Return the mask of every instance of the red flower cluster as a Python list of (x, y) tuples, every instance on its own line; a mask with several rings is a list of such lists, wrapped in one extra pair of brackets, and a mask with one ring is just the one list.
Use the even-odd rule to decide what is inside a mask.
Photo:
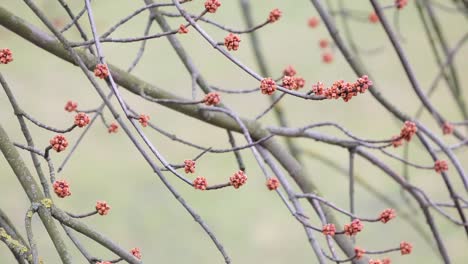
[(58, 197), (63, 198), (64, 198), (71, 195), (70, 188), (69, 184), (64, 180), (56, 180), (53, 184), (54, 191)]
[(7, 64), (13, 61), (12, 53), (10, 49), (6, 48), (4, 48), (0, 50), (0, 64)]
[(272, 79), (268, 77), (261, 80), (260, 88), (262, 93), (263, 94), (272, 95), (276, 90), (276, 84)]
[(297, 90), (304, 87), (305, 85), (305, 81), (302, 77), (294, 76), (284, 76), (282, 80), (282, 86), (290, 90)]
[(108, 133), (117, 133), (118, 131), (119, 125), (114, 122), (113, 122), (109, 125), (108, 129)]
[(323, 234), (326, 235), (334, 236), (336, 232), (336, 228), (334, 224), (327, 224), (323, 226), (322, 231)]
[(269, 178), (266, 183), (267, 188), (268, 188), (270, 191), (275, 190), (279, 188), (280, 184), (279, 180), (276, 178)]
[(371, 259), (370, 261), (369, 259), (369, 264), (383, 264), (383, 262), (381, 260), (377, 259), (373, 260), (375, 259)]
[(410, 121), (405, 121), (403, 128), (402, 128), (399, 136), (393, 136), (392, 139), (392, 144), (394, 147), (398, 147), (402, 145), (403, 142), (401, 141), (405, 140), (409, 142), (417, 131), (418, 130), (416, 124)]
[(372, 81), (367, 78), (369, 77), (365, 75), (361, 77), (354, 83), (345, 82), (341, 80), (334, 82), (332, 86), (329, 88), (324, 89), (324, 85), (320, 82), (312, 86), (312, 91), (317, 95), (322, 95), (330, 99), (335, 99), (342, 98), (345, 102), (349, 101), (352, 97), (357, 95), (359, 93), (364, 93), (372, 85)]
[(393, 147), (397, 148), (398, 147), (402, 145), (403, 143), (403, 139), (399, 136), (393, 136), (392, 139), (392, 143)]
[(135, 248), (131, 249), (130, 253), (138, 259), (142, 260), (141, 259), (141, 253), (139, 248)]
[(400, 132), (400, 135), (398, 136), (393, 136), (392, 139), (392, 143), (393, 147), (397, 148), (403, 144), (403, 140), (405, 140), (409, 142), (414, 135), (418, 130), (418, 128), (415, 123), (414, 123), (410, 121), (405, 121), (405, 123), (403, 127)]
[(79, 112), (75, 117), (75, 119), (74, 124), (79, 127), (81, 128), (84, 127), (89, 124), (90, 120), (87, 114), (85, 113)]
[(355, 85), (358, 92), (363, 93), (373, 85), (372, 81), (370, 80), (369, 79), (367, 75), (364, 75), (359, 78), (358, 78), (354, 84)]
[(148, 121), (149, 123), (150, 118), (149, 116), (144, 114), (140, 114), (139, 118), (138, 119), (140, 123), (143, 127), (147, 127), (148, 125)]
[(401, 9), (407, 5), (408, 4), (408, 0), (395, 0), (395, 7), (396, 5), (397, 9)]
[(434, 165), (434, 169), (437, 173), (441, 173), (447, 171), (448, 169), (448, 165), (447, 161), (443, 160), (436, 160)]
[(59, 135), (54, 136), (49, 142), (52, 147), (56, 152), (60, 152), (64, 150), (65, 150), (68, 145), (68, 142), (64, 135), (59, 134)]
[(318, 82), (312, 86), (312, 92), (317, 95), (323, 95), (324, 93), (325, 87), (324, 89), (324, 84), (322, 82)]
[(297, 90), (298, 88), (296, 81), (296, 78), (293, 76), (284, 76), (282, 79), (282, 86), (290, 90)]
[(210, 13), (215, 13), (217, 9), (221, 6), (221, 4), (219, 0), (207, 0), (204, 5), (206, 10)]
[(64, 108), (66, 110), (64, 111), (72, 112), (76, 111), (78, 105), (77, 104), (77, 103), (70, 100), (68, 100)]
[(346, 224), (344, 226), (344, 230), (346, 235), (351, 236), (355, 235), (361, 231), (362, 231), (363, 227), (364, 227), (360, 220), (358, 219), (356, 219), (351, 222), (352, 223)]
[(194, 173), (195, 171), (195, 165), (196, 165), (195, 161), (191, 160), (185, 160), (184, 163), (184, 169), (185, 173)]
[(333, 60), (333, 54), (330, 53), (330, 52), (326, 52), (322, 54), (322, 60), (323, 62), (328, 64), (332, 62)]
[(379, 22), (379, 18), (377, 14), (375, 12), (371, 12), (373, 13), (370, 13), (368, 18), (371, 23), (377, 23)]
[(445, 122), (442, 127), (442, 130), (444, 135), (451, 134), (453, 133), (454, 127), (451, 123)]
[(286, 76), (295, 76), (297, 72), (296, 71), (293, 66), (289, 65), (283, 70), (283, 75)]
[(207, 181), (205, 177), (200, 176), (196, 178), (195, 179), (193, 182), (194, 188), (200, 190), (205, 190), (207, 187)]
[(290, 65), (283, 70), (282, 86), (288, 89), (293, 90), (297, 90), (304, 87), (305, 85), (305, 79), (299, 76), (295, 76), (297, 73), (293, 66)]
[(231, 185), (236, 189), (237, 189), (246, 183), (247, 179), (247, 175), (241, 170), (237, 171), (239, 172), (234, 173), (234, 175), (229, 178), (230, 182)]
[(299, 76), (295, 76), (295, 78), (294, 76), (296, 84), (298, 88), (298, 89), (303, 88), (305, 86), (305, 82), (304, 78), (303, 78)]
[(392, 219), (396, 217), (396, 214), (394, 209), (388, 208), (390, 209), (385, 209), (385, 210), (381, 212), (380, 217), (381, 218), (379, 218), (382, 223), (386, 223), (390, 221)]
[(206, 94), (204, 98), (204, 103), (209, 106), (214, 105), (218, 105), (220, 102), (220, 95), (216, 92), (211, 92), (207, 94)]
[(109, 75), (109, 71), (107, 65), (103, 64), (97, 64), (94, 70), (94, 72), (95, 76), (100, 78), (103, 79), (107, 78)]
[(111, 208), (107, 203), (108, 202), (102, 201), (97, 201), (97, 202), (95, 207), (98, 213), (98, 214), (103, 215), (107, 215)]
[(187, 34), (189, 31), (185, 26), (184, 24), (181, 24), (178, 30), (178, 33), (181, 34)]
[(342, 98), (346, 102), (350, 100), (353, 96), (357, 95), (357, 92), (353, 84), (348, 82), (344, 82), (343, 80), (339, 80), (339, 81), (334, 82), (331, 87), (324, 91), (324, 95), (329, 99), (335, 99)]
[(239, 46), (239, 44), (241, 41), (238, 35), (234, 35), (236, 34), (229, 33), (229, 35), (225, 37), (225, 41), (224, 44), (225, 46), (229, 51), (234, 50), (234, 51), (238, 50)]
[(309, 19), (308, 22), (309, 27), (313, 28), (317, 27), (320, 21), (319, 20), (317, 17), (313, 17)]
[(360, 259), (364, 256), (365, 252), (365, 250), (358, 247), (355, 247), (354, 250), (355, 254), (355, 258), (359, 260)]
[(278, 9), (277, 8), (273, 10), (269, 13), (268, 21), (271, 23), (273, 23), (279, 20), (282, 14), (282, 12)]
[(386, 258), (382, 260), (382, 264), (391, 264), (391, 259), (387, 258)]
[(406, 255), (411, 253), (413, 248), (413, 247), (410, 243), (403, 241), (400, 244), (400, 250), (402, 255)]
[(405, 121), (404, 126), (401, 131), (400, 136), (402, 138), (406, 140), (406, 141), (410, 141), (411, 139), (417, 131), (417, 127), (416, 124), (410, 121)]

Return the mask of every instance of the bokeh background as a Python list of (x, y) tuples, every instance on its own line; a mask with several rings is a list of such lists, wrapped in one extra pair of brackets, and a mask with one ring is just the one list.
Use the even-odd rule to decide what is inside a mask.
[[(163, 185), (122, 132), (110, 135), (102, 123), (97, 121), (67, 166), (58, 176), (70, 182), (73, 195), (65, 199), (55, 199), (55, 203), (70, 212), (81, 213), (91, 211), (97, 200), (107, 200), (112, 207), (109, 215), (91, 217), (82, 221), (106, 234), (125, 248), (141, 247), (144, 263), (222, 263), (221, 257), (208, 237)], [(289, 213), (277, 196), (264, 187), (264, 180), (249, 150), (243, 154), (247, 165), (248, 185), (236, 190), (230, 188), (208, 192), (197, 192), (167, 173), (171, 182), (209, 225), (224, 245), (235, 263), (315, 263), (316, 259), (308, 243), (302, 227)], [(69, 127), (74, 116), (62, 110), (67, 100), (77, 101), (80, 109), (89, 109), (101, 104), (98, 96), (79, 69), (34, 46), (0, 26), (0, 46), (12, 49), (15, 61), (0, 68), (24, 110), (46, 123), (58, 127)], [(336, 49), (333, 64), (322, 64), (319, 39), (331, 39), (322, 23), (316, 30), (307, 27), (307, 19), (318, 15), (309, 1), (272, 1), (251, 1), (256, 22), (261, 23), (274, 7), (284, 11), (281, 20), (262, 29), (258, 33), (272, 76), (279, 77), (283, 68), (291, 63), (306, 80), (307, 89), (318, 80), (330, 85), (336, 79), (355, 80), (355, 76)], [(367, 92), (345, 104), (341, 101), (305, 101), (289, 96), (281, 102), (291, 126), (297, 127), (315, 122), (334, 121), (365, 138), (387, 138), (399, 132), (401, 125)], [(406, 113), (414, 113), (420, 105), (380, 24), (351, 22), (355, 38), (362, 49), (383, 48), (382, 52), (363, 55), (363, 59), (383, 94)], [(148, 41), (145, 56), (134, 72), (136, 76), (181, 96), (190, 97), (191, 78), (165, 38)], [(389, 255), (396, 263), (441, 263), (434, 246), (427, 243), (400, 217), (387, 224), (366, 224), (364, 232), (358, 236), (358, 245), (365, 249), (376, 250), (396, 247), (402, 239), (414, 243), (414, 253), (403, 258), (397, 253)], [(182, 138), (198, 144), (220, 148), (229, 147), (225, 131), (157, 105), (142, 100), (122, 89), (124, 97), (135, 110), (151, 115), (151, 121)], [(189, 34), (178, 37), (209, 84), (231, 89), (255, 88), (257, 82), (218, 53), (191, 28)], [(404, 48), (422, 86), (427, 89), (437, 70), (414, 4), (410, 3), (399, 15)], [(4, 158), (0, 158), (0, 206), (12, 219), (24, 235), (24, 215), (30, 203)], [(348, 207), (347, 180), (340, 172), (311, 157), (304, 156), (303, 161), (314, 181), (328, 199), (343, 207)], [(119, 20), (143, 5), (143, 1), (123, 1), (95, 0), (92, 4), (99, 32), (103, 32)], [(198, 162), (196, 175), (203, 175), (212, 183), (224, 183), (237, 168), (234, 156), (230, 154), (208, 154)], [(410, 210), (394, 182), (361, 158), (356, 159), (356, 172), (377, 190), (396, 202), (405, 210)], [(466, 263), (468, 243), (462, 229), (437, 216), (437, 223), (454, 263)], [(258, 94), (243, 95), (223, 95), (223, 101), (243, 116), (252, 118), (268, 106), (267, 98)], [(167, 139), (146, 127), (145, 132), (168, 160), (177, 164), (196, 155), (197, 151)], [(427, 191), (437, 201), (449, 201), (441, 176), (432, 171), (410, 170), (412, 182)], [(136, 54), (139, 44), (113, 44), (105, 43), (104, 51), (107, 61), (126, 69)], [(245, 28), (239, 1), (223, 1), (218, 13), (207, 16), (222, 24), (237, 28)], [(466, 20), (461, 14), (437, 10), (447, 37), (452, 46), (466, 31)], [(25, 142), (6, 96), (2, 90), (0, 94), (0, 122), (14, 142)], [(333, 160), (343, 168), (347, 166), (347, 150), (301, 139), (297, 143), (307, 150)], [(462, 120), (447, 87), (442, 83), (431, 100), (444, 116), (453, 121)], [(357, 185), (357, 213), (364, 216), (374, 216), (388, 206)], [(40, 254), (47, 263), (61, 263), (39, 220), (34, 218), (34, 230)], [(142, 36), (147, 19), (146, 11), (119, 29), (113, 37)], [(2, 0), (1, 5), (31, 23), (43, 28), (40, 22), (22, 1)], [(37, 0), (37, 4), (59, 25), (70, 21), (56, 1)], [(234, 55), (251, 68), (258, 70), (248, 36), (242, 35), (241, 47)], [(468, 81), (467, 48), (460, 50), (456, 63), (463, 88)], [(417, 142), (412, 142), (411, 160), (423, 164), (433, 164)], [(43, 148), (54, 134), (30, 125), (37, 146)], [(80, 235), (81, 240), (96, 257), (113, 258), (105, 249)], [(347, 1), (350, 9), (371, 13), (371, 7), (368, 1)], [(221, 41), (226, 34), (209, 25), (201, 24), (215, 39)], [(0, 246), (0, 263), (15, 263), (5, 246)], [(420, 119), (441, 137), (441, 131), (427, 114)], [(185, 6), (197, 14), (203, 7), (203, 1), (197, 0)], [(70, 242), (68, 246), (78, 264), (86, 262)], [(67, 1), (76, 14), (83, 7), (83, 1)], [(466, 170), (468, 158), (465, 150), (456, 152)], [(261, 120), (264, 125), (277, 124), (271, 113)], [(413, 217), (428, 231), (421, 213), (412, 213)], [(66, 154), (52, 153), (57, 168)], [(65, 35), (78, 42), (80, 36), (75, 29)], [(72, 144), (81, 132), (77, 129), (67, 136)], [(449, 173), (458, 189), (461, 185), (453, 169)], [(178, 19), (168, 19), (175, 29), (182, 22)], [(387, 161), (393, 168), (400, 171), (401, 163)], [(22, 151), (23, 159), (31, 165), (29, 154)], [(314, 225), (319, 223), (305, 203)], [(342, 136), (334, 130), (320, 129), (325, 132)], [(87, 29), (87, 16), (79, 21)], [(161, 32), (156, 23), (151, 32)], [(387, 15), (393, 18), (393, 10), (386, 10)], [(455, 142), (449, 137), (443, 137), (449, 143)], [(240, 145), (245, 141), (237, 136)]]

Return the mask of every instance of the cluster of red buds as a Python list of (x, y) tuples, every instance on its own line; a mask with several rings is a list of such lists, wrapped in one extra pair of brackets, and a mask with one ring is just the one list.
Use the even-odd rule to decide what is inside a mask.
[(453, 124), (449, 123), (450, 122), (445, 122), (442, 127), (443, 134), (445, 135), (452, 134), (454, 130), (454, 128)]
[(118, 128), (119, 128), (118, 124), (114, 122), (113, 122), (109, 125), (108, 129), (108, 133), (116, 133), (118, 132)]
[(221, 6), (221, 4), (219, 0), (207, 0), (204, 4), (206, 11), (210, 13), (215, 13), (217, 9)]
[(57, 152), (61, 152), (61, 151), (65, 150), (69, 143), (68, 142), (64, 135), (59, 134), (59, 135), (54, 136), (49, 142), (51, 147)]
[(405, 121), (403, 128), (401, 130), (400, 135), (392, 137), (392, 144), (394, 147), (398, 147), (402, 145), (404, 139), (405, 140), (409, 142), (416, 133), (417, 131), (417, 127), (415, 123), (410, 121)]
[(237, 189), (246, 183), (247, 179), (247, 175), (241, 170), (240, 170), (232, 175), (229, 179), (231, 185), (236, 189)]
[(406, 121), (401, 131), (400, 136), (401, 137), (407, 141), (410, 141), (414, 135), (417, 131), (417, 127), (415, 123), (408, 121)]
[(183, 24), (181, 24), (178, 30), (178, 33), (181, 34), (187, 34), (189, 31), (187, 27)]
[(184, 163), (184, 169), (185, 173), (195, 173), (195, 165), (196, 165), (195, 161), (191, 160), (185, 160)]
[(410, 243), (403, 241), (400, 244), (400, 249), (401, 255), (404, 255), (411, 254), (413, 247)]
[(218, 105), (220, 102), (221, 101), (219, 93), (215, 92), (211, 92), (207, 94), (206, 94), (203, 101), (204, 101), (205, 104), (209, 106), (216, 105)]
[(360, 220), (358, 219), (354, 219), (351, 223), (347, 224), (344, 225), (344, 228), (345, 234), (349, 236), (353, 236), (360, 232), (361, 232), (364, 227), (364, 226)]
[(81, 128), (84, 127), (89, 124), (90, 120), (87, 114), (85, 113), (79, 112), (75, 117), (75, 119), (74, 124), (79, 127)]
[(71, 195), (69, 183), (64, 180), (56, 180), (53, 184), (54, 191), (58, 197), (63, 198), (64, 198)]
[(200, 190), (204, 190), (206, 189), (208, 184), (206, 178), (201, 176), (198, 176), (193, 182), (193, 184), (194, 188)]
[(278, 9), (277, 8), (273, 10), (269, 13), (268, 22), (273, 23), (277, 21), (281, 18), (282, 12)]
[(294, 76), (284, 76), (282, 79), (282, 86), (290, 90), (297, 90), (298, 88), (298, 84), (297, 86), (296, 80)]
[(322, 229), (322, 233), (325, 235), (334, 236), (336, 232), (336, 228), (334, 224), (327, 224), (325, 225), (324, 225)]
[(293, 66), (292, 65), (288, 65), (283, 71), (283, 76), (294, 76), (298, 73), (297, 72)]
[(390, 209), (384, 209), (386, 210), (382, 211), (379, 218), (382, 223), (386, 223), (390, 221), (392, 219), (396, 217), (396, 214), (394, 209), (388, 208)]
[(296, 76), (297, 72), (294, 68), (293, 66), (289, 65), (283, 71), (282, 86), (285, 88), (292, 90), (297, 90), (304, 87), (305, 85), (305, 79), (299, 76)]
[(232, 50), (237, 51), (239, 47), (239, 45), (241, 41), (240, 37), (238, 35), (231, 33), (229, 33), (228, 36), (225, 37), (224, 42), (224, 46), (230, 51)]
[(351, 98), (355, 96), (359, 93), (363, 93), (372, 86), (372, 81), (365, 75), (361, 77), (355, 82), (351, 83), (341, 80), (334, 82), (332, 86), (328, 88), (324, 88), (323, 83), (319, 82), (312, 87), (312, 92), (317, 95), (322, 95), (329, 99), (335, 99), (342, 98), (347, 103)]
[(107, 215), (111, 208), (107, 203), (108, 202), (102, 201), (97, 201), (95, 208), (98, 213), (98, 214), (103, 215)]
[(95, 76), (101, 79), (106, 79), (109, 75), (109, 71), (107, 65), (103, 64), (97, 64), (94, 70), (94, 72)]
[(136, 258), (141, 260), (142, 256), (141, 255), (140, 249), (138, 248), (134, 248), (130, 250), (130, 253)]
[(282, 81), (281, 86), (290, 90), (297, 90), (304, 87), (305, 83), (305, 79), (299, 76), (295, 76), (297, 72), (296, 71), (290, 64), (287, 68), (283, 70), (283, 77)]
[(365, 252), (365, 250), (361, 248), (357, 247), (355, 247), (354, 250), (355, 254), (355, 258), (359, 260), (360, 259), (364, 256)]
[(276, 84), (274, 80), (268, 77), (261, 80), (260, 88), (262, 93), (263, 94), (272, 95), (276, 90), (277, 89)]
[(272, 178), (274, 177), (267, 179), (266, 185), (268, 189), (268, 190), (273, 191), (271, 190), (275, 190), (279, 188), (280, 184), (279, 180), (276, 178)]
[(148, 121), (149, 123), (150, 118), (149, 116), (144, 114), (140, 114), (140, 116), (138, 118), (139, 123), (144, 127), (147, 127), (148, 125)]
[(12, 53), (10, 49), (6, 48), (4, 48), (0, 50), (0, 64), (7, 64), (13, 61)]
[(78, 105), (77, 104), (77, 103), (70, 100), (68, 100), (64, 108), (66, 112), (72, 112), (76, 111)]
[[(362, 230), (364, 226), (363, 225), (359, 219), (355, 219), (350, 223), (345, 225), (344, 228), (345, 234), (350, 236), (355, 235)], [(388, 222), (392, 219), (396, 217), (396, 214), (394, 209), (389, 208), (382, 211), (379, 216), (379, 220), (383, 223), (387, 223)], [(322, 227), (322, 232), (325, 236), (326, 235), (334, 236), (336, 232), (336, 228), (334, 224), (327, 224)]]
[[(355, 219), (350, 223), (344, 225), (344, 233), (349, 236), (353, 236), (362, 231), (364, 227), (360, 219)], [(382, 223), (386, 223), (397, 216), (394, 209), (389, 208), (384, 210), (380, 214), (379, 219)], [(334, 236), (336, 233), (336, 228), (334, 224), (327, 224), (322, 227), (322, 233), (325, 235)], [(412, 250), (412, 245), (407, 242), (401, 242), (399, 248), (402, 255), (410, 254)], [(355, 255), (354, 258), (358, 260), (362, 258), (366, 254), (365, 250), (359, 247), (355, 247), (354, 250)], [(368, 263), (379, 264), (390, 264), (391, 260), (389, 258), (385, 258), (381, 260), (377, 259), (373, 260), (371, 259)]]
[(447, 171), (448, 169), (448, 165), (447, 161), (443, 160), (436, 160), (434, 164), (434, 169), (437, 173), (441, 173)]

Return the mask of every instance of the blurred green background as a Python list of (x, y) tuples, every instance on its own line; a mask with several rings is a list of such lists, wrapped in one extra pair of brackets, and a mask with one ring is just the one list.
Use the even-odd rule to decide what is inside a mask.
[[(73, 195), (65, 199), (54, 199), (60, 207), (74, 213), (91, 212), (97, 200), (107, 200), (112, 207), (109, 215), (91, 217), (83, 221), (107, 235), (124, 248), (141, 247), (144, 263), (221, 263), (222, 259), (209, 238), (161, 183), (122, 131), (111, 136), (101, 122), (97, 122), (66, 168), (57, 176), (70, 182)], [(308, 243), (303, 229), (289, 213), (277, 196), (264, 187), (264, 178), (249, 151), (243, 151), (247, 166), (248, 184), (237, 190), (229, 188), (217, 191), (197, 192), (167, 173), (171, 182), (209, 225), (224, 245), (234, 263), (316, 263), (316, 259)], [(0, 26), (0, 47), (8, 47), (13, 51), (15, 61), (0, 68), (24, 110), (47, 124), (63, 128), (72, 124), (73, 115), (62, 110), (67, 100), (77, 101), (80, 109), (90, 109), (100, 104), (97, 94), (79, 69), (34, 46)], [(354, 81), (355, 76), (340, 54), (335, 49), (335, 61), (329, 65), (322, 64), (319, 39), (331, 39), (322, 23), (314, 30), (307, 26), (308, 18), (317, 15), (310, 1), (251, 1), (256, 22), (261, 23), (273, 8), (280, 8), (284, 14), (280, 21), (264, 28), (259, 33), (262, 48), (274, 77), (280, 76), (282, 69), (291, 63), (306, 80), (308, 90), (317, 80), (328, 84), (338, 79)], [(346, 103), (340, 101), (304, 101), (289, 96), (282, 102), (291, 126), (297, 127), (315, 122), (332, 121), (341, 124), (357, 135), (367, 138), (387, 138), (398, 133), (401, 125), (367, 92)], [(352, 22), (353, 34), (363, 49), (383, 47), (385, 51), (372, 55), (364, 55), (364, 61), (385, 96), (406, 113), (414, 113), (420, 105), (380, 25)], [(145, 56), (134, 72), (136, 76), (181, 96), (190, 97), (191, 78), (165, 38), (148, 41)], [(397, 263), (441, 263), (435, 250), (420, 238), (414, 230), (399, 217), (388, 224), (365, 224), (365, 231), (357, 237), (357, 245), (368, 250), (377, 250), (396, 247), (402, 239), (414, 243), (414, 253), (403, 258), (397, 253), (389, 255)], [(123, 94), (131, 106), (139, 112), (149, 114), (153, 122), (180, 137), (201, 145), (228, 148), (226, 132), (155, 104), (145, 102), (122, 89)], [(191, 28), (189, 34), (178, 37), (210, 84), (230, 89), (255, 88), (257, 82), (223, 57)], [(400, 14), (401, 31), (404, 38), (404, 48), (422, 86), (427, 89), (437, 70), (414, 4), (410, 3)], [(24, 215), (29, 205), (27, 198), (3, 157), (0, 161), (1, 207), (12, 219), (24, 235)], [(327, 198), (344, 208), (348, 207), (347, 180), (341, 174), (315, 159), (304, 156), (303, 160), (313, 179)], [(123, 17), (143, 5), (143, 1), (115, 1), (95, 0), (92, 4), (99, 32), (103, 32)], [(225, 182), (238, 168), (233, 155), (229, 153), (216, 155), (208, 154), (198, 162), (196, 175), (204, 175), (211, 184)], [(395, 183), (366, 161), (356, 158), (356, 172), (377, 189), (407, 209)], [(462, 229), (437, 216), (437, 223), (454, 263), (466, 263), (468, 243)], [(223, 95), (223, 101), (243, 116), (253, 118), (269, 105), (267, 98), (259, 94)], [(170, 163), (180, 164), (184, 159), (193, 158), (198, 152), (161, 136), (147, 127), (145, 132)], [(412, 182), (425, 190), (437, 201), (449, 201), (441, 176), (431, 171), (411, 170)], [(107, 44), (103, 46), (107, 61), (126, 69), (138, 51), (139, 44)], [(218, 13), (207, 16), (222, 24), (237, 28), (244, 28), (239, 1), (223, 1)], [(449, 42), (453, 45), (466, 31), (466, 20), (462, 15), (437, 11)], [(25, 142), (4, 91), (0, 95), (0, 121), (14, 142)], [(332, 159), (346, 169), (347, 150), (298, 138), (301, 147)], [(447, 119), (457, 121), (462, 119), (447, 88), (443, 83), (431, 99), (434, 104)], [(373, 217), (387, 206), (358, 186), (356, 198), (358, 215)], [(41, 255), (48, 264), (60, 262), (48, 237), (38, 219), (34, 219), (34, 230)], [(147, 19), (147, 13), (143, 13), (114, 33), (114, 38), (142, 35)], [(41, 23), (22, 1), (2, 0), (2, 6), (42, 28)], [(56, 1), (36, 0), (37, 4), (58, 24), (70, 21)], [(232, 54), (250, 67), (258, 71), (248, 37), (243, 34), (240, 49)], [(459, 53), (456, 63), (462, 85), (468, 82), (467, 48)], [(411, 161), (431, 165), (431, 160), (416, 142), (412, 142)], [(53, 134), (31, 126), (37, 147), (44, 148)], [(106, 250), (80, 235), (81, 240), (96, 257), (112, 258)], [(368, 1), (349, 1), (350, 8), (368, 13), (372, 10)], [(14, 263), (14, 259), (4, 245), (0, 247), (0, 263)], [(226, 33), (205, 24), (201, 24), (215, 39), (221, 41)], [(426, 113), (421, 120), (441, 137), (441, 131)], [(197, 14), (203, 7), (203, 1), (197, 0), (185, 6)], [(86, 263), (73, 245), (68, 243), (77, 263)], [(463, 150), (456, 153), (467, 170), (468, 154)], [(58, 167), (66, 153), (52, 153), (54, 164)], [(83, 1), (67, 1), (76, 13), (82, 8)], [(263, 125), (277, 124), (271, 113), (262, 120)], [(449, 174), (457, 188), (461, 186), (459, 179), (452, 168)], [(81, 131), (77, 129), (67, 136), (73, 145)], [(314, 225), (320, 225), (308, 205), (304, 204)], [(420, 213), (413, 216), (427, 232), (425, 221)], [(78, 42), (79, 34), (73, 29), (65, 35)], [(400, 163), (388, 160), (389, 164), (399, 172), (402, 167)], [(170, 19), (171, 25), (178, 27), (182, 20)], [(25, 161), (31, 165), (29, 154), (21, 151)], [(334, 130), (320, 129), (325, 132), (342, 136)], [(87, 29), (87, 16), (79, 21)], [(155, 23), (151, 32), (161, 32)], [(393, 10), (387, 10), (388, 17), (393, 17)], [(239, 145), (245, 141), (237, 134)], [(450, 144), (454, 139), (443, 137)], [(384, 5), (393, 1), (381, 1)]]

